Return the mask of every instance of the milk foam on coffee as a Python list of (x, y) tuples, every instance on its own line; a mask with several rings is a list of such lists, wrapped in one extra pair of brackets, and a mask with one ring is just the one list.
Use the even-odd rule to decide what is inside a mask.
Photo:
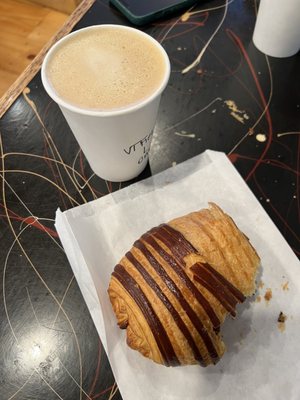
[(150, 40), (132, 31), (114, 27), (107, 27), (88, 31), (71, 37), (56, 49), (47, 66), (47, 72), (48, 78), (55, 92), (64, 100), (76, 106), (88, 109), (103, 110), (111, 110), (123, 108), (137, 103), (150, 96), (159, 88), (164, 78), (166, 68), (165, 61), (161, 52)]

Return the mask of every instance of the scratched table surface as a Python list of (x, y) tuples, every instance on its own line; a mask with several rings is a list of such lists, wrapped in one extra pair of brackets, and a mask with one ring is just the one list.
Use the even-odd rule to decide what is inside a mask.
[[(0, 369), (0, 399), (26, 399), (121, 399), (104, 351), (54, 228), (55, 211), (59, 207), (64, 210), (119, 189), (123, 184), (107, 182), (93, 175), (91, 170), (58, 108), (45, 93), (38, 73), (1, 119), (1, 190), (0, 249), (2, 285), (0, 291), (0, 328), (1, 346)], [(298, 257), (300, 253), (299, 233), (300, 137), (300, 54), (286, 59), (268, 58), (256, 49), (251, 41), (256, 15), (255, 0), (213, 1), (201, 3), (189, 12), (142, 28), (162, 43), (170, 57), (172, 70), (169, 84), (162, 98), (157, 124), (154, 132), (149, 164), (138, 180), (156, 173), (209, 149), (225, 151)], [(105, 1), (96, 1), (73, 29), (101, 23), (127, 24), (126, 20)]]

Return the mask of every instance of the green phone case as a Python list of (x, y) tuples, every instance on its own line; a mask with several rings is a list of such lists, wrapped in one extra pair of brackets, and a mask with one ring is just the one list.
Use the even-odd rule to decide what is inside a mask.
[[(154, 21), (158, 19), (170, 17), (169, 16), (176, 12), (186, 8), (187, 9), (193, 5), (198, 1), (196, 0), (185, 0), (179, 1), (176, 5), (161, 9), (155, 12), (151, 13), (141, 16), (134, 15), (128, 8), (118, 0), (110, 0), (110, 4), (111, 3), (131, 22), (136, 25), (145, 25)], [(152, 1), (148, 0), (146, 1)]]

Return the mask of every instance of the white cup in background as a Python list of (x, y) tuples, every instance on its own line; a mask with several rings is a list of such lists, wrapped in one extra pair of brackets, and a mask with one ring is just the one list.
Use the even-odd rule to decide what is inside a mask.
[[(63, 38), (53, 46), (45, 57), (42, 67), (42, 81), (45, 89), (49, 95), (59, 106), (83, 152), (95, 174), (106, 180), (119, 182), (131, 179), (139, 175), (147, 164), (153, 128), (155, 124), (161, 95), (168, 82), (170, 73), (170, 64), (169, 59), (164, 49), (155, 39), (141, 31), (126, 26), (102, 25), (96, 25), (76, 31)], [(75, 38), (88, 30), (115, 28), (123, 30), (129, 30), (143, 37), (158, 49), (163, 58), (164, 72), (158, 87), (147, 97), (133, 104), (117, 109), (107, 109), (103, 110), (89, 109), (74, 104), (61, 97), (51, 84), (47, 70), (48, 64), (57, 49), (64, 44), (71, 38)]]
[(255, 27), (253, 37), (253, 42), (258, 49), (269, 56), (278, 57), (288, 57), (297, 53), (300, 48), (300, 0), (261, 0), (260, 3)]

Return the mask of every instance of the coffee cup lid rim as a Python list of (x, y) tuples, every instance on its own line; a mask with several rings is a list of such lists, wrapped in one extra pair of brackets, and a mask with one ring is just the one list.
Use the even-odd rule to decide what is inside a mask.
[[(167, 85), (170, 74), (170, 63), (169, 58), (165, 50), (159, 42), (148, 34), (135, 28), (123, 25), (111, 24), (100, 24), (98, 25), (92, 25), (75, 31), (70, 33), (59, 40), (49, 49), (43, 61), (41, 69), (41, 77), (44, 88), (50, 97), (59, 105), (69, 110), (83, 115), (96, 116), (113, 116), (125, 114), (136, 111), (152, 101), (154, 99), (161, 94)], [(97, 110), (79, 107), (64, 100), (59, 96), (57, 94), (51, 85), (46, 75), (46, 66), (54, 51), (54, 50), (71, 37), (80, 34), (81, 31), (97, 29), (102, 27), (105, 28), (110, 27), (135, 31), (154, 43), (161, 50), (165, 60), (166, 66), (166, 70), (164, 78), (162, 81), (160, 86), (149, 96), (140, 102), (122, 108), (107, 110)]]

